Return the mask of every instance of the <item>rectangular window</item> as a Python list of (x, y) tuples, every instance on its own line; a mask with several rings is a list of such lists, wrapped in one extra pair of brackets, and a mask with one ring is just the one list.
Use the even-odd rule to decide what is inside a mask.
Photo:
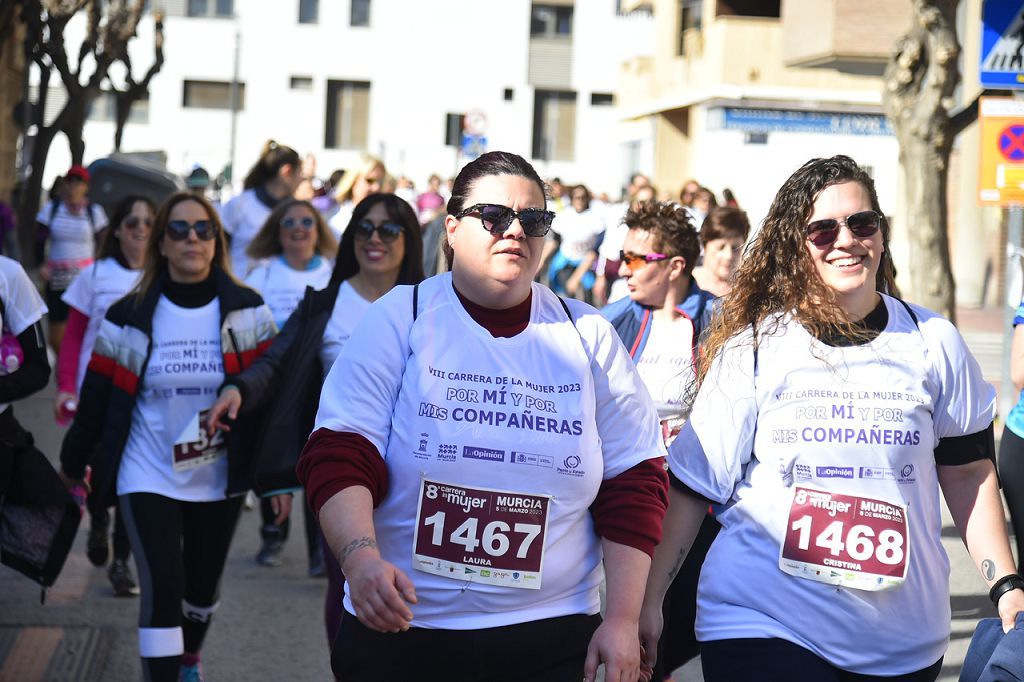
[(319, 4), (318, 0), (299, 0), (299, 13), (298, 22), (304, 24), (314, 24), (318, 23), (318, 12)]
[[(183, 107), (188, 108), (231, 109), (231, 82), (185, 80), (183, 91)], [(245, 83), (238, 83), (238, 110), (244, 110), (245, 90)]]
[(445, 141), (445, 145), (457, 147), (461, 145), (461, 137), (463, 129), (464, 114), (460, 113), (446, 113)]
[(703, 0), (680, 0), (680, 25), (678, 37), (677, 52), (678, 57), (685, 54), (684, 47), (685, 35), (688, 30), (694, 29), (699, 31), (702, 26), (702, 12)]
[(572, 6), (533, 4), (531, 14), (531, 37), (568, 38), (572, 36), (573, 10)]
[(556, 91), (536, 90), (535, 94), (532, 154), (535, 159), (566, 161), (574, 161), (574, 148), (576, 104), (576, 93), (569, 91)]
[(591, 106), (610, 106), (614, 104), (614, 95), (611, 93), (595, 93), (597, 92), (591, 94)]
[(325, 147), (330, 148), (345, 148), (366, 149), (368, 142), (368, 127), (370, 86), (370, 82), (328, 80), (327, 89)]
[(718, 0), (716, 8), (716, 16), (737, 16), (771, 18), (781, 18), (781, 0)]
[[(100, 92), (90, 105), (87, 115), (88, 119), (94, 121), (116, 121), (116, 102), (115, 93), (105, 90)], [(127, 121), (131, 123), (148, 123), (149, 117), (149, 97), (147, 93), (144, 97), (132, 103), (131, 109)]]
[(350, 26), (357, 27), (368, 27), (370, 24), (370, 14), (371, 0), (351, 0), (350, 15)]
[(187, 5), (187, 16), (192, 17), (210, 17), (229, 18), (233, 16), (233, 0), (188, 0)]
[(514, 88), (504, 88), (504, 101), (514, 101)]
[(304, 76), (292, 76), (290, 79), (290, 89), (295, 90), (312, 90), (313, 86), (313, 81), (312, 77)]

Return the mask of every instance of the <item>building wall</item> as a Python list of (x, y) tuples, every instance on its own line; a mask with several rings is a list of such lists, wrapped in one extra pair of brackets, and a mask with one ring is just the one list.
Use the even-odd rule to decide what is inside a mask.
[[(124, 151), (165, 150), (169, 169), (185, 173), (197, 162), (215, 174), (228, 163), (232, 114), (227, 110), (183, 108), (183, 80), (231, 81), (236, 31), (240, 37), (239, 80), (245, 83), (245, 104), (237, 119), (236, 181), (252, 164), (269, 138), (317, 156), (320, 176), (353, 163), (362, 150), (383, 157), (391, 173), (409, 175), (422, 188), (429, 173), (454, 174), (460, 163), (454, 148), (444, 146), (446, 114), (478, 110), (486, 114), (488, 146), (531, 156), (535, 88), (529, 81), (531, 1), (527, 0), (419, 2), (373, 0), (369, 28), (350, 27), (347, 0), (321, 0), (318, 24), (298, 24), (298, 0), (268, 3), (257, 0), (235, 0), (236, 19), (167, 17), (165, 24), (165, 66), (152, 82), (148, 124), (128, 124), (122, 147)], [(570, 80), (566, 87), (576, 92), (575, 154), (572, 161), (536, 161), (542, 173), (561, 176), (565, 182), (588, 182), (595, 190), (615, 193), (628, 173), (619, 139), (617, 106), (591, 106), (591, 93), (614, 93), (618, 64), (632, 54), (649, 52), (653, 25), (649, 14), (616, 17), (613, 3), (578, 2), (574, 11)], [(365, 149), (325, 149), (328, 80), (370, 81), (369, 139)], [(86, 127), (87, 160), (105, 155), (112, 149), (113, 123), (91, 121)], [(146, 19), (131, 50), (140, 71), (152, 61), (152, 21)], [(312, 77), (311, 90), (291, 90), (288, 85), (292, 76)], [(54, 174), (67, 165), (58, 148), (50, 159), (49, 170)], [(505, 101), (505, 88), (513, 89), (512, 101)]]

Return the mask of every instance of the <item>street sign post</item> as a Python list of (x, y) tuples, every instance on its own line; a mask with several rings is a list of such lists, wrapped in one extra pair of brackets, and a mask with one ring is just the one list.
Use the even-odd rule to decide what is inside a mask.
[(1024, 3), (1014, 0), (985, 0), (982, 11), (983, 30), (979, 79), (983, 88), (1007, 89), (1024, 88)]
[(487, 151), (487, 137), (480, 135), (475, 135), (463, 133), (461, 141), (460, 152), (464, 160), (469, 161), (476, 159)]
[(1008, 206), (1024, 206), (1024, 100), (1011, 97), (982, 97), (980, 103), (979, 114), (981, 137), (979, 180), (979, 203), (983, 205)]

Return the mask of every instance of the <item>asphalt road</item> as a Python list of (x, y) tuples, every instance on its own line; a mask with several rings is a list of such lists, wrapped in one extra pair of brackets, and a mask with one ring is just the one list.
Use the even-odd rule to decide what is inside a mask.
[[(49, 592), (46, 605), (40, 605), (40, 589), (33, 583), (5, 567), (0, 567), (0, 682), (73, 681), (133, 681), (142, 679), (136, 645), (137, 599), (113, 598), (105, 570), (90, 566), (84, 555), (86, 527), (83, 523), (74, 549), (57, 584)], [(300, 533), (292, 537), (287, 546), (284, 566), (270, 569), (258, 566), (253, 560), (259, 544), (259, 513), (255, 510), (243, 513), (225, 571), (220, 605), (203, 650), (204, 669), (209, 680), (330, 680), (328, 649), (321, 621), (325, 581), (306, 577), (305, 545)], [(978, 618), (995, 615), (984, 586), (946, 513), (943, 540), (952, 562), (952, 639), (940, 680), (955, 680)], [(52, 421), (52, 387), (14, 406), (19, 420), (35, 434), (38, 447), (55, 460), (64, 431)], [(702, 681), (698, 662), (692, 662), (675, 673), (673, 680)]]

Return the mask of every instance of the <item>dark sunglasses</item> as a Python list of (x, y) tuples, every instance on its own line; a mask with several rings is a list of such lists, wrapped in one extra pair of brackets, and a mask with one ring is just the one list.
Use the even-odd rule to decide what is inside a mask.
[(403, 233), (403, 226), (393, 222), (385, 222), (378, 226), (374, 225), (371, 221), (364, 219), (354, 225), (354, 238), (361, 240), (370, 240), (375, 232), (379, 235), (380, 240), (386, 243), (394, 241)]
[(280, 225), (287, 230), (290, 230), (301, 227), (303, 229), (312, 229), (316, 223), (315, 218), (307, 216), (300, 218), (286, 218), (281, 220)]
[(136, 216), (130, 216), (124, 219), (123, 224), (126, 227), (130, 229), (135, 229), (141, 225), (143, 225), (148, 228), (152, 226), (152, 219), (148, 218), (140, 218)]
[(476, 214), (487, 231), (495, 235), (503, 235), (508, 229), (514, 219), (518, 219), (526, 235), (530, 237), (544, 237), (550, 229), (555, 216), (554, 212), (538, 208), (528, 208), (516, 211), (506, 206), (494, 204), (481, 203), (468, 207), (453, 216), (459, 220), (468, 215)]
[(193, 223), (189, 223), (183, 220), (174, 220), (168, 222), (166, 232), (168, 237), (173, 241), (182, 241), (188, 238), (189, 232), (194, 229), (197, 237), (201, 240), (206, 241), (214, 239), (217, 234), (217, 227), (211, 220), (200, 220)]
[(845, 224), (856, 238), (867, 238), (876, 234), (880, 227), (882, 217), (872, 209), (855, 213), (843, 219), (824, 219), (811, 222), (806, 228), (807, 239), (816, 246), (823, 247), (830, 245), (838, 238), (840, 225)]
[(619, 251), (619, 260), (626, 264), (627, 268), (632, 271), (644, 266), (648, 263), (664, 260), (670, 257), (665, 254), (658, 253), (638, 254), (633, 252)]

